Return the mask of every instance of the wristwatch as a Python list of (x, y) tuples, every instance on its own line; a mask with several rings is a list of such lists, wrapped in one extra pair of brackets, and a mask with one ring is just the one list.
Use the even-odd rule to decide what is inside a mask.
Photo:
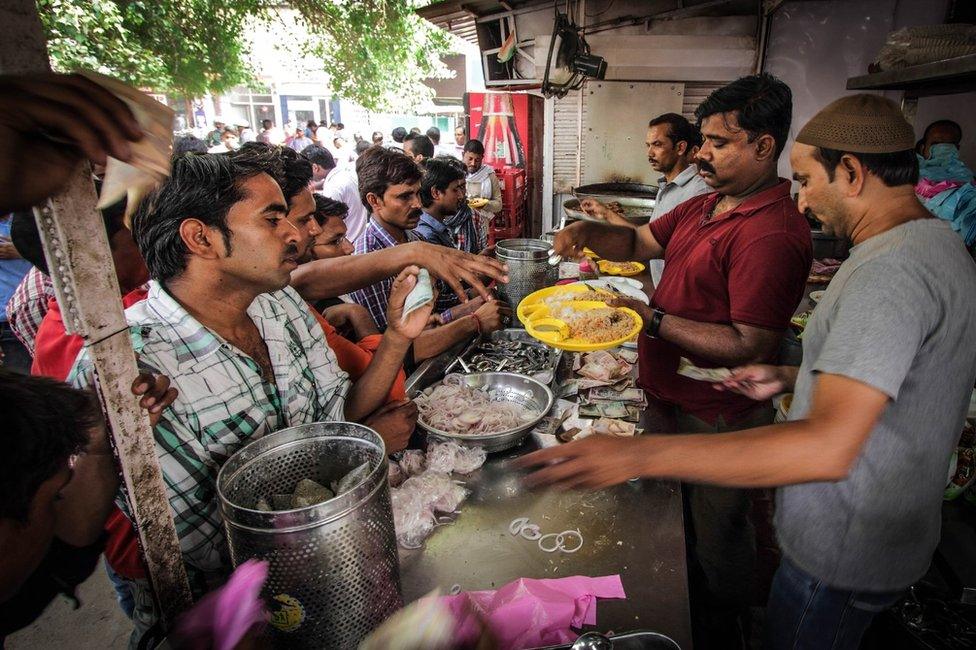
[(658, 338), (659, 331), (665, 312), (658, 308), (654, 308), (651, 317), (645, 326), (644, 333), (650, 337), (654, 338)]

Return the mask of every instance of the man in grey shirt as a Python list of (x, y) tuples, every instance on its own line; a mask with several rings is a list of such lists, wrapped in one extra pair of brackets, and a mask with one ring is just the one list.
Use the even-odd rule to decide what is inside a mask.
[(795, 178), (800, 183), (799, 206), (855, 244), (814, 313), (804, 334), (804, 359), (800, 368), (755, 365), (737, 369), (716, 388), (733, 390), (758, 400), (793, 390), (794, 398), (788, 422), (726, 434), (644, 436), (627, 440), (596, 436), (522, 457), (521, 465), (543, 465), (528, 482), (596, 488), (622, 482), (633, 476), (652, 476), (740, 487), (779, 486), (776, 529), (784, 555), (769, 596), (764, 627), (766, 648), (813, 648), (856, 649), (870, 621), (924, 574), (939, 539), (941, 499), (950, 455), (960, 436), (976, 374), (976, 352), (971, 333), (976, 325), (976, 265), (947, 223), (931, 217), (912, 191), (918, 176), (913, 131), (893, 102), (877, 95), (852, 95), (836, 101), (817, 114), (799, 133), (790, 156)]
[[(703, 140), (700, 130), (681, 115), (674, 113), (667, 113), (650, 120), (645, 142), (648, 160), (654, 170), (663, 174), (658, 180), (658, 191), (650, 220), (654, 221), (690, 198), (712, 191), (698, 172), (698, 167), (692, 162)], [(580, 207), (589, 214), (606, 220), (615, 225), (636, 226), (607, 206), (593, 199), (584, 199)], [(662, 276), (665, 262), (661, 260), (650, 260), (648, 267), (656, 287)]]

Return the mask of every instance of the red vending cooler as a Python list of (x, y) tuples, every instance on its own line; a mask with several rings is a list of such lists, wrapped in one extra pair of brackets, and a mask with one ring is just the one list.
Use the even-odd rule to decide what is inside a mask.
[(537, 205), (541, 193), (534, 180), (541, 177), (541, 158), (533, 149), (542, 142), (535, 142), (533, 132), (538, 133), (541, 139), (543, 112), (541, 97), (518, 93), (496, 92), (466, 93), (465, 107), (468, 118), (467, 132), (470, 138), (481, 140), (485, 147), (484, 163), (493, 167), (501, 184), (503, 209), (493, 220), (489, 233), (490, 243), (502, 239), (530, 235), (533, 229), (531, 224), (532, 212), (531, 207)]

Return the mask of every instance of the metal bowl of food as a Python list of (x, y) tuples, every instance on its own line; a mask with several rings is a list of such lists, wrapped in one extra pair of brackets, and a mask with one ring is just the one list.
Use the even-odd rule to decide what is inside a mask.
[(542, 418), (547, 415), (555, 398), (547, 386), (535, 379), (521, 374), (498, 372), (487, 372), (464, 375), (452, 374), (418, 394), (415, 398), (419, 411), (417, 423), (428, 435), (431, 440), (456, 442), (464, 446), (484, 448), (489, 453), (505, 450), (520, 444)]

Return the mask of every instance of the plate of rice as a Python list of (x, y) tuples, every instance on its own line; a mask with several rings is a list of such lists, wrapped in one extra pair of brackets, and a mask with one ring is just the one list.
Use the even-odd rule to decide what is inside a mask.
[(530, 294), (518, 305), (517, 314), (530, 336), (552, 347), (570, 351), (592, 351), (616, 347), (634, 338), (644, 326), (641, 317), (633, 310), (608, 304), (614, 297), (613, 292), (593, 290), (583, 285), (574, 284), (547, 288)]

